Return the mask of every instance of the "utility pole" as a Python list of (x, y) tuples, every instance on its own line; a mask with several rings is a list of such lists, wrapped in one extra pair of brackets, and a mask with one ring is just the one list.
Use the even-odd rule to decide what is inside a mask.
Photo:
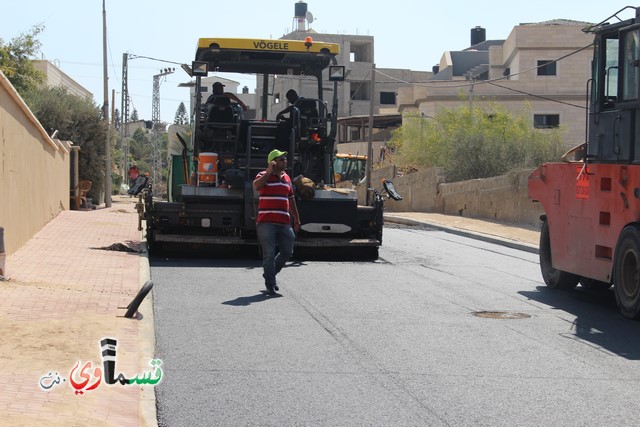
[(109, 108), (108, 78), (107, 55), (107, 33), (105, 0), (103, 0), (103, 74), (104, 96), (103, 117), (106, 124), (105, 157), (105, 207), (111, 207), (111, 164), (110, 141)]
[(129, 165), (129, 145), (127, 127), (126, 125), (129, 119), (129, 107), (128, 82), (128, 62), (129, 56), (128, 52), (123, 54), (122, 77), (121, 110), (121, 138), (124, 152), (123, 173), (124, 182), (127, 182)]
[(373, 153), (372, 146), (374, 114), (375, 86), (376, 65), (372, 64), (371, 76), (370, 99), (370, 107), (368, 127), (367, 152), (366, 175), (366, 204), (370, 205), (370, 193), (369, 188), (371, 188), (371, 179), (372, 167)]
[(160, 153), (160, 138), (159, 134), (160, 120), (160, 78), (175, 72), (175, 68), (164, 68), (160, 73), (153, 76), (153, 85), (152, 108), (153, 137), (152, 174), (152, 181), (154, 186), (159, 185), (159, 172), (162, 165), (162, 161)]

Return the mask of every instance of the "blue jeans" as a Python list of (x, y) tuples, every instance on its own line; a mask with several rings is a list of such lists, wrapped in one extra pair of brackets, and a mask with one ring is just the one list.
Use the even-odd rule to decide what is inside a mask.
[[(276, 283), (276, 276), (291, 257), (293, 253), (295, 234), (291, 226), (287, 224), (259, 223), (257, 225), (263, 258), (263, 275), (267, 288), (273, 287)], [(278, 251), (276, 254), (276, 247)]]

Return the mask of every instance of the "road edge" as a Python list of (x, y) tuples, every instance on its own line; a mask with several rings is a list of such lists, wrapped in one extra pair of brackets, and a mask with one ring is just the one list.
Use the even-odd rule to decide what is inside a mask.
[[(138, 333), (139, 345), (139, 362), (140, 366), (147, 365), (149, 361), (150, 355), (155, 356), (155, 334), (153, 308), (152, 297), (153, 299), (153, 288), (143, 300), (138, 311), (145, 316), (140, 320)], [(154, 427), (158, 427), (157, 417), (155, 387), (142, 387), (140, 393), (140, 421), (142, 426)], [(140, 266), (139, 275), (141, 288), (150, 278), (150, 267), (148, 255), (147, 245), (145, 241), (141, 241), (140, 246)]]
[(394, 223), (411, 226), (426, 225), (435, 229), (458, 235), (499, 245), (535, 254), (539, 254), (539, 250), (538, 246), (499, 237), (471, 231), (458, 228), (445, 226), (431, 222), (415, 220), (392, 215), (385, 214), (384, 217), (385, 222)]

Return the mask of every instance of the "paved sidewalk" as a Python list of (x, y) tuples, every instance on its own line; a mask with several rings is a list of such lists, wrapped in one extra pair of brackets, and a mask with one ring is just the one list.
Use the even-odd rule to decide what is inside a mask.
[[(141, 315), (138, 319), (124, 318), (125, 309), (149, 277), (149, 263), (145, 254), (140, 255), (141, 239), (134, 199), (115, 196), (111, 207), (85, 211), (63, 211), (6, 261), (6, 280), (0, 282), (0, 415), (3, 425), (20, 426), (157, 426), (153, 385), (109, 385), (96, 368), (103, 368), (100, 340), (111, 337), (117, 340), (115, 376), (122, 373), (129, 378), (154, 371), (150, 363), (154, 356), (153, 314), (150, 293), (138, 310)], [(406, 212), (402, 213), (385, 213), (386, 221), (413, 225), (420, 224), (533, 252), (537, 251), (539, 232), (536, 228), (430, 213)], [(84, 379), (90, 379), (86, 385), (78, 386)], [(83, 370), (88, 361), (93, 364)]]
[(384, 217), (386, 222), (392, 222), (410, 225), (424, 225), (461, 235), (533, 253), (538, 253), (540, 228), (532, 225), (503, 223), (495, 221), (477, 219), (460, 216), (454, 216), (435, 213), (411, 212), (385, 212)]
[[(6, 261), (6, 280), (0, 282), (0, 415), (3, 425), (20, 426), (127, 426), (156, 425), (154, 391), (151, 385), (107, 384), (99, 341), (104, 338), (117, 339), (115, 377), (122, 373), (129, 379), (153, 370), (149, 363), (154, 355), (153, 318), (149, 294), (139, 309), (142, 318), (132, 319), (123, 317), (126, 310), (119, 308), (128, 306), (148, 277), (148, 258), (139, 255), (141, 239), (135, 208), (136, 199), (115, 196), (111, 208), (81, 211), (63, 211)], [(85, 378), (91, 380), (82, 387)]]

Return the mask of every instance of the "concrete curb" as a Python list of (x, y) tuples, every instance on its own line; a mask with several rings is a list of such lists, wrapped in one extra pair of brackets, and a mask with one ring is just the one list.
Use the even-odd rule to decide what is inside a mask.
[[(141, 366), (145, 365), (151, 355), (155, 356), (155, 334), (153, 310), (153, 288), (140, 305), (139, 312), (144, 314), (144, 318), (140, 320), (139, 335), (139, 362)], [(143, 387), (141, 391), (140, 402), (140, 421), (142, 426), (154, 427), (158, 426), (157, 419), (156, 404), (155, 387)], [(142, 287), (150, 278), (150, 266), (146, 242), (141, 235), (140, 252), (140, 286)]]
[(539, 254), (539, 248), (537, 246), (500, 237), (467, 230), (454, 227), (445, 226), (431, 222), (414, 220), (391, 215), (384, 214), (384, 220), (388, 222), (412, 226), (425, 225), (438, 230), (470, 238), (504, 246), (510, 248), (535, 254)]

